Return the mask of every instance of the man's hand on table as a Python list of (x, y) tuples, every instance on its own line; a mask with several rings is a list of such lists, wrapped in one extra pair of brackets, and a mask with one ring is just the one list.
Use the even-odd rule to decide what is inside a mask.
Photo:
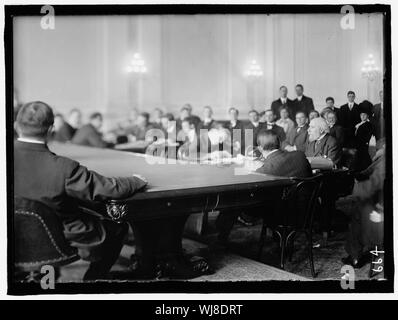
[(147, 184), (148, 184), (148, 180), (146, 178), (139, 174), (133, 174), (133, 177), (135, 177), (143, 181)]

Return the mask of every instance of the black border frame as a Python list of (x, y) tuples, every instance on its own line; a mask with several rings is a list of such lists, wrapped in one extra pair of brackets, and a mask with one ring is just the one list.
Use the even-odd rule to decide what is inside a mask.
[[(393, 225), (392, 136), (392, 108), (385, 108), (386, 132), (386, 175), (384, 196), (385, 200), (385, 252), (385, 270), (386, 281), (356, 281), (354, 290), (341, 290), (340, 281), (315, 281), (311, 282), (293, 281), (237, 282), (192, 282), (184, 281), (130, 282), (112, 282), (74, 283), (57, 284), (55, 290), (44, 290), (37, 284), (18, 284), (13, 282), (13, 249), (12, 245), (13, 221), (13, 112), (12, 106), (13, 102), (13, 18), (17, 16), (40, 16), (41, 5), (5, 5), (5, 14), (4, 45), (5, 53), (6, 101), (6, 142), (7, 150), (6, 154), (7, 182), (7, 216), (8, 290), (7, 294), (12, 295), (43, 294), (107, 293), (262, 293), (391, 293), (394, 289), (394, 263), (393, 254)], [(118, 5), (54, 5), (55, 15), (139, 15), (162, 14), (268, 14), (313, 13), (317, 14), (334, 13), (340, 14), (342, 5), (192, 5)], [(376, 5), (352, 5), (357, 14), (377, 12), (384, 14), (384, 58), (385, 64), (384, 87), (385, 106), (392, 106), (391, 67), (392, 63), (391, 42), (391, 5), (374, 4)]]

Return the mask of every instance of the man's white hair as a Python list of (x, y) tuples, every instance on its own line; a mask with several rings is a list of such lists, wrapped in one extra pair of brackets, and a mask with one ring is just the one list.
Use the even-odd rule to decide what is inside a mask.
[(312, 125), (320, 129), (321, 133), (329, 133), (330, 129), (328, 124), (325, 119), (321, 117), (317, 117), (317, 118), (312, 119), (310, 124), (314, 124)]

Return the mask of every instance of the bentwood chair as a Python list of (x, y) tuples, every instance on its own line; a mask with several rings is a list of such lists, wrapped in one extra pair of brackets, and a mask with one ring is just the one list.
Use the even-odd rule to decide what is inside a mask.
[(15, 280), (20, 281), (39, 281), (41, 268), (46, 265), (54, 266), (54, 270), (61, 266), (69, 264), (79, 259), (76, 248), (72, 248), (64, 237), (62, 224), (53, 210), (39, 202), (17, 197), (14, 201), (14, 228), (13, 232)]
[(313, 177), (298, 180), (296, 184), (292, 186), (282, 198), (280, 210), (276, 213), (278, 221), (270, 222), (263, 218), (263, 224), (260, 238), (258, 255), (260, 260), (262, 253), (266, 237), (266, 231), (267, 227), (273, 230), (275, 234), (279, 236), (280, 254), (280, 268), (284, 270), (286, 259), (286, 251), (290, 247), (290, 261), (293, 253), (294, 241), (298, 234), (304, 233), (306, 237), (308, 249), (308, 255), (312, 277), (316, 277), (313, 256), (313, 225), (314, 217), (319, 207), (319, 198), (323, 182), (323, 175), (319, 174)]

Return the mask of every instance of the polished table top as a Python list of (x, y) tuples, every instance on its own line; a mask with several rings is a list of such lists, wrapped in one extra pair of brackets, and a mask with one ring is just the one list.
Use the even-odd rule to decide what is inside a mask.
[(236, 165), (220, 166), (205, 164), (194, 164), (181, 161), (177, 161), (173, 164), (166, 163), (162, 164), (157, 163), (153, 164), (154, 161), (158, 160), (166, 162), (169, 159), (163, 159), (150, 156), (107, 149), (100, 149), (69, 144), (52, 143), (48, 145), (51, 151), (59, 155), (68, 157), (77, 161), (88, 168), (108, 177), (125, 177), (134, 174), (140, 174), (147, 178), (149, 184), (146, 192), (136, 194), (133, 198), (146, 198), (150, 195), (154, 197), (162, 193), (168, 193), (172, 192), (176, 196), (180, 194), (193, 194), (211, 188), (213, 192), (243, 189), (246, 187), (261, 187), (289, 185), (293, 182), (290, 178), (274, 176), (256, 173), (243, 172), (235, 171), (241, 169)]

